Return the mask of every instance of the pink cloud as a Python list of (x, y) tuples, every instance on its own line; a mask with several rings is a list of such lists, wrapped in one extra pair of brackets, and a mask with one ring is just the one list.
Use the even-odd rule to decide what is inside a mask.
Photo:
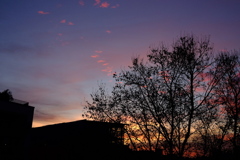
[(106, 32), (110, 34), (112, 32), (110, 30), (106, 30)]
[(102, 53), (104, 51), (96, 50), (95, 53)]
[(61, 33), (56, 34), (59, 36), (60, 36), (64, 35)]
[(97, 5), (101, 3), (101, 0), (95, 0), (94, 6), (95, 5)]
[(103, 60), (99, 60), (96, 62), (101, 63), (106, 62)]
[(79, 3), (79, 5), (84, 6), (85, 4), (83, 0), (80, 0)]
[(101, 3), (100, 7), (103, 8), (108, 8), (110, 4), (106, 2), (102, 2), (104, 3)]
[(99, 57), (99, 55), (93, 55), (90, 57), (95, 58)]
[(116, 5), (111, 7), (112, 8), (117, 8), (121, 5), (117, 4)]
[(59, 22), (61, 23), (66, 23), (66, 20), (64, 19)]
[(105, 66), (109, 64), (107, 63), (102, 64)]
[(112, 72), (112, 68), (110, 67), (108, 67), (102, 70), (104, 72)]
[(68, 25), (74, 25), (74, 23), (72, 22), (68, 22)]
[(112, 71), (112, 67), (108, 67), (102, 70), (103, 72), (107, 72), (108, 74), (106, 75), (111, 76), (112, 74), (111, 75)]
[(44, 14), (51, 14), (49, 12), (39, 11), (37, 12), (40, 14), (46, 15)]

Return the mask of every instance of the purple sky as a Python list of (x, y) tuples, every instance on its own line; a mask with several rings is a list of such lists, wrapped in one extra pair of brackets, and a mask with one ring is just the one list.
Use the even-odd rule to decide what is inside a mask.
[(157, 46), (162, 42), (169, 45), (178, 37), (185, 33), (192, 33), (198, 36), (210, 35), (211, 41), (214, 45), (214, 49), (216, 53), (222, 50), (240, 50), (240, 0), (20, 0), (1, 0), (0, 5), (0, 26), (1, 30), (0, 43), (0, 92), (6, 89), (11, 89), (14, 98), (27, 101), (35, 108), (34, 122), (32, 126), (37, 126), (80, 119), (81, 117), (85, 100), (90, 100), (90, 93), (102, 82), (106, 83), (110, 85), (114, 84), (112, 73), (128, 67), (133, 56), (146, 54), (149, 50), (149, 46)]

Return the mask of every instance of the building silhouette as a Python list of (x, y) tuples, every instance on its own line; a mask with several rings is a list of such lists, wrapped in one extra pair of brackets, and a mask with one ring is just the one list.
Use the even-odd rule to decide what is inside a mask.
[(26, 158), (28, 154), (30, 142), (30, 131), (32, 127), (33, 115), (34, 111), (34, 107), (31, 106), (26, 102), (14, 99), (10, 101), (0, 100), (0, 129), (1, 127), (0, 134), (0, 158), (1, 160), (10, 159), (10, 160), (15, 159), (21, 160), (22, 159), (26, 159)]
[(84, 120), (75, 121), (66, 123), (62, 123), (50, 125), (34, 128), (32, 129), (31, 150), (31, 158), (29, 159), (40, 160), (40, 159), (63, 160), (85, 158), (103, 158), (114, 159), (113, 154), (118, 155), (114, 158), (117, 159), (121, 158), (121, 153), (125, 153), (128, 151), (128, 147), (124, 145), (124, 124), (112, 123), (93, 121)]
[(125, 124), (94, 121), (84, 120), (80, 120), (71, 122), (54, 124), (40, 127), (32, 128), (32, 124), (34, 111), (34, 107), (31, 106), (26, 102), (14, 99), (10, 101), (0, 100), (0, 160), (64, 160), (87, 159), (116, 159), (114, 160), (129, 159), (154, 158), (159, 158), (161, 154), (150, 152), (132, 152), (127, 145), (124, 144)]

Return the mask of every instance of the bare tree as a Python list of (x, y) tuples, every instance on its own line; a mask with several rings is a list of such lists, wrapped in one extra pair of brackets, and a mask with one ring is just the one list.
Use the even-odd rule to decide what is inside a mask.
[[(213, 62), (212, 57), (212, 49), (208, 36), (202, 39), (192, 36), (184, 36), (179, 38), (179, 40), (174, 43), (172, 52), (168, 52), (163, 49), (159, 50), (155, 50), (152, 54), (149, 55), (151, 61), (160, 66), (163, 71), (168, 73), (168, 79), (164, 81), (167, 87), (169, 95), (166, 97), (170, 98), (169, 100), (172, 111), (177, 111), (177, 115), (172, 115), (172, 119), (177, 119), (178, 116), (181, 122), (175, 123), (179, 125), (171, 124), (171, 128), (178, 130), (177, 134), (173, 131), (171, 131), (170, 138), (172, 133), (178, 136), (178, 143), (174, 145), (178, 147), (178, 155), (182, 156), (189, 145), (188, 143), (190, 136), (194, 134), (199, 127), (198, 123), (201, 119), (207, 113), (211, 113), (214, 108), (211, 104), (211, 99), (213, 95), (212, 91), (219, 79), (215, 74), (210, 75), (209, 72), (211, 71)], [(179, 94), (175, 98), (171, 98), (174, 92), (175, 94), (177, 89), (180, 93), (185, 96), (179, 99)], [(171, 81), (170, 79), (174, 79), (176, 81)], [(175, 108), (179, 106), (179, 109)]]
[(239, 136), (240, 124), (240, 70), (240, 61), (239, 52), (233, 51), (235, 52), (225, 52), (220, 54), (216, 59), (216, 69), (219, 75), (222, 77), (220, 82), (215, 89), (216, 95), (216, 101), (221, 107), (222, 113), (224, 117), (225, 122), (230, 125), (230, 135), (232, 132), (232, 142), (234, 154), (236, 155), (238, 146), (237, 141), (237, 137)]
[(181, 158), (189, 147), (189, 140), (199, 127), (197, 124), (203, 115), (210, 112), (214, 107), (210, 105), (211, 101), (213, 88), (217, 82), (217, 78), (214, 74), (210, 74), (212, 62), (212, 48), (208, 37), (200, 39), (191, 35), (180, 37), (172, 46), (171, 51), (164, 46), (157, 48), (152, 48), (148, 55), (148, 61), (146, 62), (138, 57), (133, 59), (132, 67), (131, 65), (128, 70), (124, 70), (114, 76), (116, 83), (111, 94), (107, 99), (109, 105), (99, 106), (95, 106), (96, 99), (101, 99), (101, 103), (106, 103), (105, 94), (101, 94), (101, 87), (97, 94), (92, 94), (93, 104), (88, 102), (86, 116), (90, 118), (96, 119), (100, 118), (105, 120), (112, 121), (112, 119), (129, 124), (127, 132), (129, 136), (129, 141), (133, 149), (156, 150), (160, 148), (167, 154), (171, 155), (176, 154)]
[[(198, 154), (198, 156), (206, 156), (211, 157), (216, 156), (216, 154), (220, 155), (220, 153), (224, 153), (225, 151), (224, 146), (226, 142), (226, 137), (229, 132), (230, 125), (229, 121), (225, 121), (225, 117), (219, 109), (219, 107), (215, 107), (215, 108), (211, 110), (211, 114), (207, 113), (202, 117), (200, 122), (199, 123), (198, 122), (199, 126), (197, 130), (197, 133), (194, 138), (195, 149)], [(214, 104), (217, 105), (219, 104)]]

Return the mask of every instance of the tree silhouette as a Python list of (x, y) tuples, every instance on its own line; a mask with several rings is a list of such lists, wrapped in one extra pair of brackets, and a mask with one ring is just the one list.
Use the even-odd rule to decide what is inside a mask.
[(164, 78), (164, 83), (166, 90), (167, 103), (170, 110), (166, 115), (171, 121), (169, 125), (171, 130), (165, 138), (170, 140), (168, 141), (170, 151), (173, 145), (179, 157), (183, 155), (187, 147), (189, 147), (188, 140), (193, 133), (200, 128), (199, 122), (204, 115), (212, 113), (214, 107), (210, 107), (210, 103), (212, 95), (212, 90), (219, 77), (208, 75), (211, 69), (212, 59), (211, 61), (212, 53), (212, 48), (208, 37), (200, 39), (193, 36), (185, 36), (178, 39), (173, 45), (173, 51), (169, 52), (164, 49), (158, 50), (153, 50), (153, 53), (149, 55), (150, 59), (157, 65), (159, 70), (164, 74), (160, 75)]
[(232, 142), (234, 154), (236, 155), (238, 151), (237, 151), (239, 143), (238, 145), (237, 143), (237, 138), (240, 134), (240, 60), (239, 53), (235, 51), (236, 52), (224, 52), (219, 55), (216, 59), (216, 69), (219, 75), (222, 77), (220, 81), (215, 89), (216, 95), (216, 101), (221, 107), (225, 122), (229, 125), (228, 129), (230, 129), (229, 134), (232, 134), (231, 142)]
[(214, 66), (215, 62), (213, 54), (213, 49), (210, 43), (209, 37), (205, 37), (199, 38), (192, 35), (187, 35), (179, 38), (173, 43), (170, 49), (163, 45), (157, 48), (151, 48), (147, 61), (138, 57), (132, 58), (132, 64), (128, 70), (123, 70), (119, 73), (115, 73), (113, 77), (116, 81), (115, 85), (112, 89), (111, 94), (107, 94), (104, 86), (100, 85), (98, 90), (91, 94), (93, 102), (86, 103), (84, 117), (96, 120), (123, 123), (127, 124), (126, 131), (128, 137), (127, 141), (133, 150), (144, 150), (155, 151), (159, 149), (163, 150), (164, 154), (173, 155), (184, 156), (191, 151), (194, 146), (194, 140), (198, 136), (198, 144), (203, 144), (202, 149), (207, 145), (206, 151), (202, 152), (202, 155), (207, 155), (213, 147), (209, 143), (209, 138), (215, 143), (219, 138), (214, 130), (215, 128), (222, 129), (222, 135), (227, 135), (226, 131), (229, 123), (225, 123), (225, 128), (215, 124), (220, 120), (216, 115), (219, 110), (218, 103), (214, 102), (218, 85), (224, 82), (223, 74)]

